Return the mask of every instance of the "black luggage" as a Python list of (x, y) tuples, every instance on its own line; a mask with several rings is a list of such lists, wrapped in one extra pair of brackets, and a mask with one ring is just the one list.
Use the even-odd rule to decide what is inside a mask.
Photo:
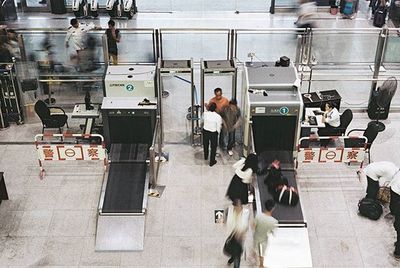
[(54, 14), (63, 14), (67, 13), (67, 11), (64, 0), (50, 0), (50, 5), (51, 13)]
[(372, 91), (370, 97), (368, 105), (368, 110), (367, 108), (368, 115), (370, 119), (378, 119), (378, 118), (383, 120), (388, 118), (390, 107), (390, 102), (387, 106), (383, 107), (379, 107), (377, 103), (377, 99), (379, 98), (379, 92), (377, 91)]
[(359, 201), (358, 205), (359, 209), (359, 213), (363, 216), (364, 216), (372, 220), (378, 220), (382, 214), (383, 212), (382, 205), (377, 201), (373, 199), (369, 198), (364, 198)]
[(286, 185), (280, 185), (276, 190), (276, 192), (274, 194), (274, 200), (279, 203), (282, 204), (292, 206), (296, 206), (299, 201), (299, 196), (296, 189), (293, 187), (289, 187)]
[(382, 9), (380, 8), (379, 10), (378, 8), (374, 14), (373, 26), (377, 27), (381, 27), (385, 24), (387, 12), (386, 9)]

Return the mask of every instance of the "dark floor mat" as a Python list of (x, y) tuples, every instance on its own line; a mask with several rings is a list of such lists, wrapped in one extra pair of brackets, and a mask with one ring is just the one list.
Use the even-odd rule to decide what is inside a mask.
[[(296, 206), (290, 206), (284, 205), (277, 203), (272, 215), (274, 217), (282, 224), (293, 224), (304, 223), (304, 217), (302, 212), (301, 203), (301, 195), (300, 199)], [(261, 204), (263, 211), (265, 208), (265, 201), (269, 199), (273, 199), (272, 194), (268, 191), (268, 187), (264, 182), (266, 175), (257, 176), (258, 185), (260, 193)], [(289, 185), (295, 187), (297, 190), (297, 183), (295, 177), (295, 171), (282, 171), (282, 174), (288, 179)]]
[(111, 162), (142, 162), (146, 161), (148, 154), (149, 149), (149, 145), (145, 144), (124, 144), (118, 143), (120, 144), (111, 144), (110, 153), (110, 158)]
[(144, 192), (147, 163), (111, 163), (109, 167), (109, 172), (105, 195), (102, 212), (107, 213), (142, 213), (143, 205)]

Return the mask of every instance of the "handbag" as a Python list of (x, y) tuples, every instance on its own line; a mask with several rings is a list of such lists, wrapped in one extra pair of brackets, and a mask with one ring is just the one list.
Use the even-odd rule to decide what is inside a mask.
[(379, 188), (377, 196), (377, 200), (381, 202), (383, 204), (390, 203), (390, 191), (389, 182), (385, 182), (384, 185)]
[(234, 231), (227, 239), (225, 242), (223, 249), (223, 253), (228, 256), (236, 256), (241, 255), (243, 248), (242, 250), (242, 246), (240, 243), (235, 237)]

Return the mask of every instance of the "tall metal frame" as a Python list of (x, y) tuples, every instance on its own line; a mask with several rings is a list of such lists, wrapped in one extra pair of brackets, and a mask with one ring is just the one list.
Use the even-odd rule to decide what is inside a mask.
[(195, 143), (195, 135), (198, 135), (195, 128), (195, 122), (196, 120), (194, 112), (196, 104), (195, 101), (195, 92), (193, 62), (193, 57), (189, 60), (164, 60), (158, 57), (157, 72), (157, 78), (159, 90), (158, 96), (160, 105), (159, 108), (159, 113), (161, 125), (161, 136), (162, 144), (164, 141), (164, 130), (162, 116), (162, 107), (161, 102), (163, 87), (162, 76), (173, 76), (177, 74), (190, 74), (191, 96), (191, 129), (192, 127), (191, 136), (191, 145), (199, 145)]
[[(199, 118), (201, 118), (204, 112), (205, 102), (205, 96), (204, 92), (205, 86), (205, 76), (225, 76), (229, 75), (232, 76), (232, 98), (237, 98), (237, 69), (236, 62), (234, 58), (233, 58), (229, 60), (205, 60), (201, 59), (201, 66), (200, 64), (201, 69), (200, 88), (201, 101), (199, 109), (200, 110), (200, 114)], [(196, 124), (196, 128), (200, 130), (200, 120), (195, 120), (197, 122), (191, 121)], [(193, 107), (192, 109), (192, 116), (193, 114)]]
[(201, 59), (201, 77), (200, 81), (201, 93), (201, 115), (203, 114), (205, 101), (204, 99), (205, 79), (206, 76), (221, 76), (232, 75), (232, 98), (237, 98), (237, 67), (235, 59), (231, 58), (233, 59), (227, 60), (205, 60)]

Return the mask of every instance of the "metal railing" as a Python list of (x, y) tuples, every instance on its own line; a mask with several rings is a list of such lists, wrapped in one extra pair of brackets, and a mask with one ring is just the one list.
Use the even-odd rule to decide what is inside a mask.
[[(160, 120), (157, 118), (153, 135), (152, 143), (149, 149), (150, 165), (149, 169), (150, 183), (151, 187), (154, 188), (157, 186), (159, 168), (160, 166), (160, 160), (162, 152), (161, 127)], [(156, 157), (158, 157), (158, 160), (156, 160)]]
[[(312, 84), (327, 81), (350, 82), (370, 82), (368, 89), (376, 87), (376, 82), (381, 81), (388, 69), (396, 73), (400, 68), (400, 40), (397, 34), (398, 29), (392, 28), (387, 29), (365, 28), (341, 29), (309, 29), (285, 28), (263, 29), (201, 29), (197, 28), (179, 29), (121, 29), (122, 37), (120, 47), (121, 63), (133, 63), (151, 61), (155, 63), (158, 57), (166, 59), (180, 57), (185, 59), (193, 57), (195, 62), (200, 62), (200, 58), (209, 59), (224, 59), (237, 58), (238, 62), (250, 61), (249, 55), (255, 55), (254, 61), (276, 61), (280, 56), (285, 55), (292, 59), (300, 74), (303, 83), (308, 85), (308, 90), (312, 90)], [(50, 34), (54, 43), (54, 49), (61, 53), (65, 50), (64, 40), (66, 29), (15, 29), (20, 35), (20, 47), (25, 60), (32, 53), (43, 53), (37, 47), (41, 40), (46, 34)], [(73, 82), (77, 81), (90, 82), (103, 79), (102, 74), (97, 77), (80, 77), (78, 73), (72, 78), (64, 78), (61, 73), (48, 77), (40, 76), (40, 82)], [(108, 51), (104, 49), (104, 54), (98, 63), (106, 67), (108, 63)], [(94, 30), (95, 37), (104, 36), (104, 30)], [(371, 75), (371, 78), (356, 73), (365, 71), (368, 67), (371, 71), (366, 72), (367, 76)], [(349, 73), (340, 75), (336, 73), (347, 68)], [(102, 47), (106, 47), (106, 39), (102, 38)], [(395, 102), (391, 105), (400, 107), (400, 103)], [(126, 61), (122, 55), (129, 55)], [(124, 40), (128, 46), (124, 47)], [(130, 41), (134, 42), (133, 47)]]

